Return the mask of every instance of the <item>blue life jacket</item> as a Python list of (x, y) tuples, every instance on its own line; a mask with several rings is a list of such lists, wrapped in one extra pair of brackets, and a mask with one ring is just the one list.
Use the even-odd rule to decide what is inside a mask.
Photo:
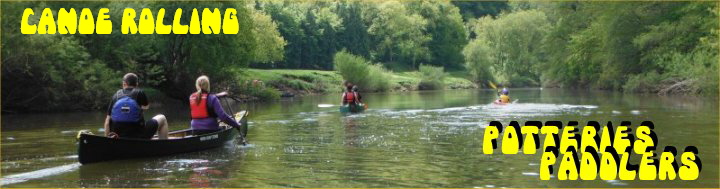
[(129, 95), (126, 95), (119, 98), (115, 103), (111, 111), (111, 118), (113, 122), (124, 123), (139, 123), (141, 119), (142, 115), (142, 110), (139, 104)]

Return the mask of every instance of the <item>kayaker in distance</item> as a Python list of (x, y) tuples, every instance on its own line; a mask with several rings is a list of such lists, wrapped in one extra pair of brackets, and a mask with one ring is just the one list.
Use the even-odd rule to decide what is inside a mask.
[(189, 98), (191, 114), (191, 127), (193, 130), (193, 134), (198, 135), (215, 132), (221, 130), (218, 122), (218, 118), (223, 122), (234, 127), (240, 127), (239, 123), (224, 111), (219, 99), (218, 96), (225, 93), (214, 94), (210, 94), (210, 82), (208, 77), (203, 75), (197, 78), (196, 85), (197, 92), (193, 93)]
[(106, 137), (115, 138), (119, 137), (128, 138), (132, 138), (151, 139), (157, 133), (159, 139), (167, 139), (168, 135), (168, 124), (165, 116), (161, 114), (156, 115), (152, 119), (145, 121), (143, 115), (143, 110), (147, 110), (149, 107), (148, 99), (142, 89), (138, 88), (139, 79), (137, 75), (133, 73), (128, 73), (123, 76), (122, 88), (114, 94), (110, 103), (108, 106), (106, 119), (104, 125), (104, 132)]
[(497, 104), (507, 104), (511, 102), (510, 99), (509, 94), (509, 90), (507, 88), (503, 88), (499, 96), (499, 99), (497, 100), (496, 101)]

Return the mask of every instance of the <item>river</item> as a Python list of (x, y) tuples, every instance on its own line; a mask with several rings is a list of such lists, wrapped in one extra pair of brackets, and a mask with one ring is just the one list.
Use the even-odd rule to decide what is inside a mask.
[[(458, 90), (365, 94), (364, 98), (370, 108), (362, 114), (341, 115), (335, 107), (318, 107), (318, 104), (338, 104), (338, 95), (301, 97), (266, 103), (231, 103), (234, 110), (246, 109), (250, 111), (248, 145), (228, 144), (224, 147), (200, 152), (153, 158), (112, 161), (85, 165), (77, 163), (77, 147), (75, 139), (77, 131), (85, 129), (102, 134), (103, 112), (3, 115), (1, 139), (2, 187), (486, 187), (719, 187), (718, 166), (719, 121), (718, 98), (675, 96), (657, 96), (653, 94), (628, 94), (604, 91), (578, 91), (559, 89), (512, 89), (511, 98), (519, 100), (515, 104), (503, 106), (489, 104), (496, 97), (493, 90)], [(675, 146), (681, 153), (685, 146), (697, 146), (703, 167), (699, 179), (692, 181), (558, 181), (556, 177), (548, 181), (541, 181), (538, 175), (540, 154), (530, 155), (483, 155), (482, 140), (484, 129), (490, 121), (500, 121), (506, 125), (510, 121), (578, 121), (581, 125), (588, 121), (612, 122), (619, 126), (620, 121), (631, 121), (634, 127), (644, 121), (653, 121), (659, 142), (658, 147)], [(154, 106), (145, 115), (163, 113), (169, 118), (171, 130), (189, 128), (188, 107), (166, 103), (161, 106)]]

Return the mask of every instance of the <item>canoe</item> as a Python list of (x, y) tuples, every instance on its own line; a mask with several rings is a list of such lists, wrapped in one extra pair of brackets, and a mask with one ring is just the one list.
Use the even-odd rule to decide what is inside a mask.
[[(118, 138), (114, 139), (103, 136), (93, 135), (90, 133), (80, 133), (78, 136), (78, 159), (81, 164), (85, 164), (113, 160), (160, 156), (205, 150), (222, 146), (226, 143), (234, 140), (238, 135), (238, 129), (227, 125), (222, 125), (222, 130), (212, 133), (200, 135), (192, 135), (192, 129), (187, 129), (170, 132), (168, 140), (146, 139)], [(246, 111), (242, 111), (235, 114), (235, 118), (241, 123), (241, 130), (246, 133), (247, 124)]]
[(365, 104), (359, 103), (361, 104), (353, 105), (341, 105), (339, 109), (341, 113), (357, 113), (362, 112), (367, 109), (367, 105)]

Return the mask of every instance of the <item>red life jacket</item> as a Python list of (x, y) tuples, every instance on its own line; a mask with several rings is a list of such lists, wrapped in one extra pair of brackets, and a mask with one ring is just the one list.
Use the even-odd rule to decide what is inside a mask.
[(354, 103), (355, 101), (355, 93), (353, 92), (345, 92), (345, 96), (344, 103)]
[(189, 98), (190, 102), (191, 116), (192, 119), (199, 119), (211, 117), (207, 103), (208, 99), (208, 94), (206, 93), (202, 93), (201, 96), (199, 104), (197, 101), (198, 99), (198, 93), (194, 93)]

